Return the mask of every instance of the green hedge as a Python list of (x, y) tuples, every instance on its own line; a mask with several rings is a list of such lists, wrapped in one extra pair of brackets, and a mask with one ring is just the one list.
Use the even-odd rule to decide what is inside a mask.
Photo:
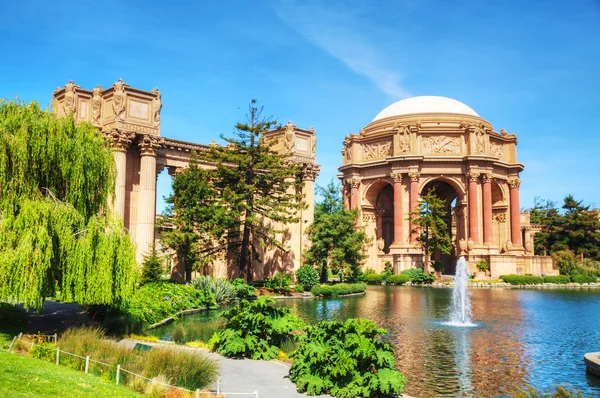
[(524, 275), (516, 275), (510, 274), (512, 275), (504, 275), (500, 277), (505, 282), (514, 285), (531, 285), (540, 284), (544, 283), (544, 279), (540, 276)]
[(598, 278), (595, 276), (580, 274), (576, 274), (571, 276), (572, 281), (575, 283), (593, 283), (597, 282)]
[(379, 284), (383, 282), (384, 280), (384, 276), (380, 274), (366, 274), (364, 277), (366, 283), (371, 284)]
[(348, 294), (364, 292), (368, 286), (366, 284), (361, 282), (362, 283), (352, 283), (354, 284), (341, 283), (333, 285), (317, 285), (312, 287), (311, 292), (314, 296), (331, 297), (335, 297)]
[(556, 276), (545, 276), (544, 278), (544, 282), (547, 283), (563, 284), (567, 284), (571, 282), (569, 276), (565, 275), (560, 275)]
[(403, 274), (398, 274), (396, 275), (392, 275), (388, 277), (387, 282), (391, 284), (395, 284), (400, 285), (407, 283), (410, 280), (408, 276)]

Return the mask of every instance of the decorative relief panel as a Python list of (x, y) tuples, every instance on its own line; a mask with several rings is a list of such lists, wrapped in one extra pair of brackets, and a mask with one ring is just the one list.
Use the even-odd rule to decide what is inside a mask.
[(304, 152), (308, 152), (308, 138), (306, 137), (297, 137), (296, 142), (296, 150), (299, 151)]
[(88, 101), (80, 100), (78, 106), (78, 119), (81, 120), (87, 120), (88, 118)]
[(503, 156), (503, 144), (501, 143), (491, 142), (491, 156), (493, 157), (500, 158), (500, 160)]
[(129, 116), (134, 117), (139, 119), (148, 120), (149, 118), (149, 104), (145, 102), (136, 101), (131, 99), (129, 102)]
[(380, 159), (388, 157), (392, 155), (392, 141), (388, 141), (384, 142), (380, 142), (363, 145), (364, 157), (365, 160), (369, 160)]
[(424, 153), (429, 154), (461, 154), (461, 137), (439, 136), (430, 136), (428, 137), (423, 137), (422, 141)]

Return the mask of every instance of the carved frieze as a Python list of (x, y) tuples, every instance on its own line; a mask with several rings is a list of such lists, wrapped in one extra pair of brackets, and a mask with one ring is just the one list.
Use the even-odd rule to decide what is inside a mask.
[(395, 128), (396, 134), (396, 153), (409, 153), (411, 150), (411, 129), (409, 125), (402, 125)]
[(371, 160), (380, 159), (388, 157), (392, 155), (392, 141), (385, 141), (381, 142), (366, 144), (363, 146), (364, 156), (364, 160)]
[(363, 222), (369, 223), (367, 222), (375, 222), (376, 220), (376, 215), (373, 213), (363, 213), (363, 218), (362, 216)]
[(486, 134), (484, 129), (483, 126), (476, 126), (474, 127), (475, 137), (475, 152), (479, 154), (483, 154), (486, 153), (486, 147), (485, 143), (486, 139)]
[(427, 136), (422, 138), (424, 153), (429, 154), (461, 154), (461, 138), (454, 136), (441, 136)]
[(503, 156), (503, 144), (501, 143), (493, 142), (493, 140), (490, 144), (491, 148), (491, 156), (494, 157), (501, 159)]

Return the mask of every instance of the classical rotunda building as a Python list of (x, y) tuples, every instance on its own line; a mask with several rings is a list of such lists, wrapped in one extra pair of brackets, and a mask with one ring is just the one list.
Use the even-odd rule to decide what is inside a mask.
[(503, 130), (496, 132), (490, 123), (481, 117), (470, 107), (454, 99), (435, 96), (420, 96), (399, 101), (382, 110), (359, 134), (350, 133), (343, 142), (341, 174), (346, 207), (359, 209), (362, 225), (371, 239), (367, 250), (368, 258), (365, 266), (381, 271), (387, 262), (392, 263), (395, 274), (407, 268), (422, 267), (429, 271), (408, 213), (418, 208), (419, 198), (431, 189), (445, 202), (447, 226), (453, 241), (453, 249), (450, 255), (434, 253), (432, 258), (444, 262), (444, 273), (454, 273), (457, 256), (465, 256), (473, 273), (477, 262), (485, 259), (492, 277), (510, 273), (556, 274), (550, 257), (534, 256), (532, 232), (528, 213), (521, 213), (519, 199), (519, 174), (525, 167), (518, 162), (516, 153), (517, 137)]

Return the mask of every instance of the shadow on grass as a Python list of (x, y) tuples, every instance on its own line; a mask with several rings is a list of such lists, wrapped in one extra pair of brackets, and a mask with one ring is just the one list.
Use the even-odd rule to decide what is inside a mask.
[(26, 311), (22, 308), (6, 303), (0, 303), (0, 348), (7, 349), (14, 336), (26, 331), (27, 322)]

